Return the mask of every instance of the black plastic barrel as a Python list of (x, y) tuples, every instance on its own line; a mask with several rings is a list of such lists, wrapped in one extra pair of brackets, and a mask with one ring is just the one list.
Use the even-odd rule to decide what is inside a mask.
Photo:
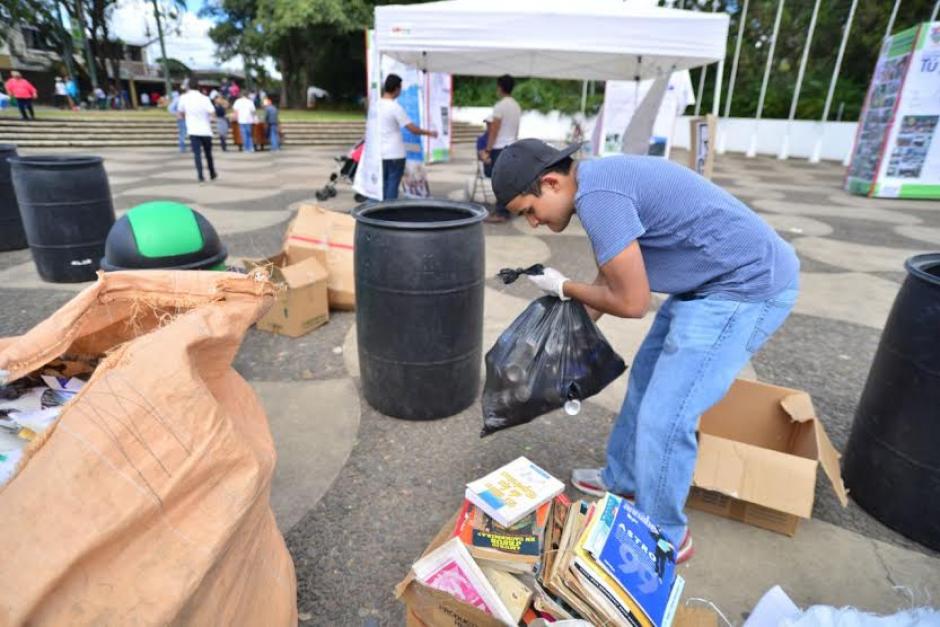
[(887, 321), (857, 410), (844, 457), (843, 475), (851, 496), (860, 506), (889, 527), (935, 550), (940, 550), (940, 253), (913, 256), (905, 263), (908, 275), (897, 296)]
[(355, 261), (358, 347), (363, 394), (371, 406), (387, 416), (413, 420), (426, 420), (455, 415), (472, 404), (478, 396), (481, 368), (485, 257), (482, 221), (488, 213), (479, 205), (422, 199), (418, 201), (395, 201), (361, 206), (356, 209)]
[(20, 213), (12, 183), (8, 158), (17, 156), (16, 146), (11, 144), (0, 144), (0, 251), (19, 250), (27, 247), (27, 242), (21, 219)]
[(23, 156), (10, 159), (13, 182), (27, 238), (36, 267), (42, 280), (52, 282), (69, 283), (95, 280), (106, 238), (115, 218), (107, 176), (100, 157), (88, 156)]

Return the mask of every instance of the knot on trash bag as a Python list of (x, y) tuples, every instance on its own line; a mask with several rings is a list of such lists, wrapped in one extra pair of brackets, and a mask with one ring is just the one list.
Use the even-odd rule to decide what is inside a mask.
[(526, 268), (504, 268), (499, 271), (497, 276), (501, 279), (504, 284), (510, 284), (516, 281), (520, 275), (541, 275), (544, 271), (544, 266), (541, 264), (535, 264)]

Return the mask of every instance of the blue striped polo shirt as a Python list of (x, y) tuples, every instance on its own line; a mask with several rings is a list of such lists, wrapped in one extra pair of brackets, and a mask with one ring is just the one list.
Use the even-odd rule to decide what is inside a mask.
[(717, 295), (735, 300), (756, 301), (772, 297), (788, 286), (799, 274), (799, 261), (792, 247), (743, 202), (686, 167), (659, 157), (617, 155), (577, 163), (575, 209), (590, 240), (599, 266), (603, 265), (636, 240), (642, 252), (651, 290), (660, 293), (689, 296)]

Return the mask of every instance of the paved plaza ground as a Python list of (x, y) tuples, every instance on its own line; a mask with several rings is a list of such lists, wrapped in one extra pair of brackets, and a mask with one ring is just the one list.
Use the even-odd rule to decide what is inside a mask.
[[(566, 480), (572, 468), (601, 464), (607, 434), (626, 389), (621, 379), (587, 403), (579, 416), (569, 417), (560, 412), (483, 440), (478, 437), (482, 419), (478, 404), (452, 418), (426, 423), (404, 422), (379, 415), (359, 397), (354, 313), (334, 313), (328, 325), (298, 340), (250, 331), (234, 365), (258, 392), (266, 406), (280, 455), (271, 500), (296, 565), (301, 619), (308, 625), (403, 624), (402, 611), (391, 591), (433, 535), (460, 504), (465, 483), (522, 454)], [(719, 157), (714, 181), (752, 206), (798, 250), (802, 263), (802, 295), (789, 321), (741, 375), (808, 391), (836, 447), (842, 450), (890, 306), (904, 277), (903, 261), (915, 253), (940, 250), (940, 202), (875, 200), (849, 196), (840, 190), (844, 169), (833, 162), (813, 165), (801, 160), (748, 159), (730, 154)], [(698, 556), (680, 570), (687, 581), (686, 596), (709, 599), (737, 624), (765, 590), (779, 582), (798, 604), (851, 605), (883, 613), (917, 604), (940, 604), (940, 556), (880, 525), (852, 502), (843, 510), (820, 471), (813, 516), (790, 538), (697, 512), (689, 513)], [(171, 199), (189, 203), (216, 225), (233, 258), (276, 253), (293, 203), (311, 199), (333, 169), (334, 150), (290, 147), (279, 153), (217, 153), (218, 181), (197, 185), (190, 155), (162, 149), (94, 151), (104, 156), (116, 207), (120, 212), (146, 200)], [(485, 349), (538, 292), (525, 281), (503, 287), (494, 277), (499, 267), (546, 263), (581, 281), (594, 277), (590, 245), (576, 222), (562, 235), (534, 229), (518, 220), (508, 225), (486, 225), (487, 263)], [(70, 298), (80, 286), (45, 284), (36, 277), (28, 250), (0, 254), (0, 337), (22, 333)], [(459, 199), (474, 168), (470, 147), (459, 147), (454, 162), (429, 167), (432, 194)], [(628, 364), (653, 317), (640, 320), (602, 319), (601, 328)], [(355, 204), (347, 186), (326, 206), (348, 212)]]

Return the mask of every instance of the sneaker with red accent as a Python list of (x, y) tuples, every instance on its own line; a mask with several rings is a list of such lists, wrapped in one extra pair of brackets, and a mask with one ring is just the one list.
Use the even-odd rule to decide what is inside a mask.
[(695, 552), (691, 535), (687, 527), (687, 529), (676, 555), (676, 566), (687, 561), (693, 557)]
[[(602, 473), (603, 469), (599, 468), (582, 468), (572, 470), (571, 481), (572, 485), (580, 491), (587, 494), (600, 498), (610, 491), (603, 480)], [(631, 501), (635, 500), (633, 494), (624, 494), (619, 495)]]

